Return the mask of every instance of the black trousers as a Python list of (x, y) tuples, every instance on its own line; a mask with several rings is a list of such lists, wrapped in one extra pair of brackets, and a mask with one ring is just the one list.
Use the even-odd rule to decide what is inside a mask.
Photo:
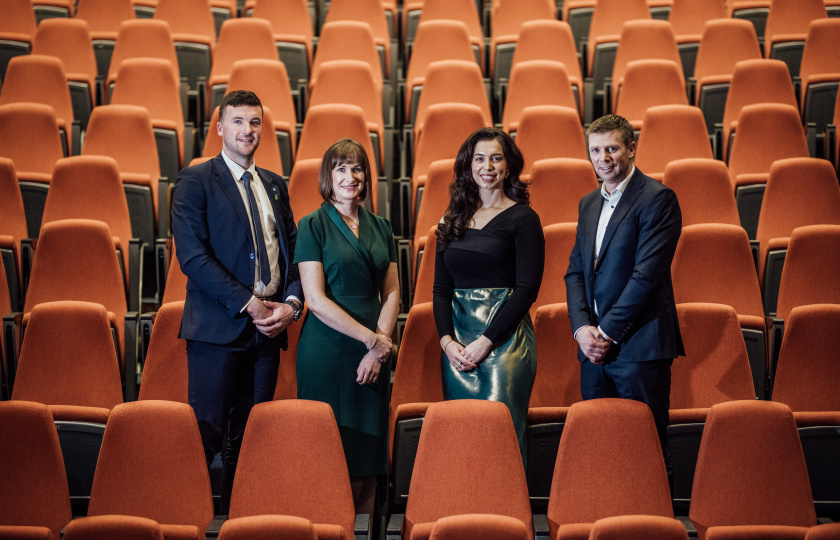
[(250, 321), (242, 333), (233, 343), (222, 345), (193, 341), (187, 341), (189, 380), (188, 400), (195, 412), (204, 447), (208, 468), (216, 453), (222, 452), (221, 502), (220, 511), (223, 515), (228, 513), (233, 481), (246, 424), (251, 409), (255, 404), (272, 400), (275, 391), (282, 337), (269, 338), (258, 332)]

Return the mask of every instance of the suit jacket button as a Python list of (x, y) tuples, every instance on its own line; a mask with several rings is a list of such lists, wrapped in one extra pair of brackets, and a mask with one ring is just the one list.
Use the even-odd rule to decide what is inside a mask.
[(250, 253), (250, 259), (253, 260), (254, 260), (255, 257), (254, 253)]

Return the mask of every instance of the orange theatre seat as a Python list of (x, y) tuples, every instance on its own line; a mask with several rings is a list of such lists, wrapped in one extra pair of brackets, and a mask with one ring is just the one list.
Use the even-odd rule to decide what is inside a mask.
[(114, 408), (105, 429), (92, 489), (88, 516), (123, 515), (147, 518), (158, 522), (166, 540), (185, 539), (204, 540), (206, 528), (214, 516), (209, 477), (198, 426), (192, 407), (183, 403), (151, 400), (123, 404)]
[(407, 501), (423, 419), (430, 404), (443, 401), (441, 373), (441, 349), (435, 326), (431, 301), (423, 303), (415, 302), (410, 310), (400, 345), (390, 404), (390, 432), (391, 481), (389, 502), (403, 509)]
[(76, 19), (85, 20), (88, 24), (97, 65), (98, 75), (103, 78), (107, 77), (112, 56), (120, 25), (125, 20), (133, 19), (135, 15), (131, 0), (79, 0), (76, 12)]
[(543, 305), (537, 309), (534, 323), (538, 354), (537, 372), (529, 404), (526, 431), (528, 454), (526, 473), (531, 501), (545, 504), (550, 493), (559, 444), (569, 409), (572, 404), (581, 401), (580, 386), (580, 368), (577, 359), (578, 346), (569, 327), (568, 310), (565, 303)]
[(687, 80), (694, 75), (697, 55), (705, 25), (709, 21), (717, 19), (724, 19), (728, 17), (724, 0), (674, 0), (668, 19), (671, 24), (674, 33), (682, 63), (684, 76)]
[(502, 118), (503, 129), (510, 134), (516, 131), (522, 114), (527, 107), (551, 105), (575, 109), (578, 105), (565, 66), (559, 62), (548, 60), (533, 60), (520, 62), (513, 66), (510, 75)]
[(548, 60), (560, 62), (564, 64), (572, 89), (579, 114), (583, 117), (584, 105), (583, 77), (575, 43), (571, 28), (567, 22), (552, 20), (539, 19), (522, 23), (519, 39), (513, 56), (511, 71), (518, 63), (534, 60)]
[(840, 434), (837, 428), (840, 423), (840, 395), (835, 391), (840, 383), (836, 366), (840, 356), (831, 343), (812, 339), (813, 332), (826, 331), (830, 332), (840, 324), (840, 304), (816, 304), (797, 307), (791, 310), (780, 352), (773, 392), (773, 400), (788, 405), (792, 410), (798, 427), (809, 474), (812, 494), (817, 510), (830, 510), (836, 508), (840, 502), (839, 486), (840, 468), (834, 458)]
[[(144, 107), (129, 105), (102, 105), (93, 110), (82, 155), (108, 156), (116, 160), (131, 219), (132, 237), (141, 239), (148, 250), (154, 246), (156, 239), (167, 236), (169, 215), (169, 190), (175, 179), (162, 179), (154, 131), (149, 113)], [(151, 256), (151, 251), (146, 251), (147, 256)]]
[(186, 349), (186, 341), (179, 338), (179, 334), (184, 305), (184, 301), (162, 304), (154, 318), (154, 323), (150, 332), (150, 340), (143, 359), (143, 375), (138, 400), (164, 400), (188, 403), (188, 375)]
[(522, 25), (527, 22), (537, 20), (556, 20), (556, 4), (550, 0), (520, 0), (515, 2), (506, 1), (494, 4), (492, 11), (492, 19), (490, 41), (490, 63), (488, 73), (495, 81), (508, 78), (511, 70), (512, 61)]
[(242, 18), (226, 20), (222, 25), (217, 47), (214, 52), (213, 61), (207, 84), (207, 113), (211, 112), (214, 108), (220, 105), (223, 98), (227, 91), (231, 71), (235, 62), (241, 59), (254, 59), (279, 60), (273, 35), (271, 24), (263, 19)]
[(671, 456), (673, 471), (673, 503), (684, 512), (688, 508), (701, 437), (709, 408), (718, 403), (741, 399), (755, 399), (756, 395), (748, 357), (737, 315), (733, 307), (712, 303), (685, 303), (677, 305), (678, 315), (686, 356), (675, 361), (672, 367), (671, 398), (668, 432), (668, 451)]
[(748, 240), (743, 229), (735, 225), (717, 224), (697, 224), (684, 227), (676, 250), (671, 268), (675, 299), (678, 304), (696, 302), (727, 304), (735, 309), (749, 356), (754, 381), (755, 395), (766, 397), (768, 378), (764, 314), (762, 308), (760, 291)]
[(407, 66), (405, 78), (405, 120), (411, 124), (415, 123), (416, 111), (426, 75), (430, 65), (434, 62), (446, 60), (461, 60), (469, 62), (476, 60), (471, 50), (470, 39), (465, 24), (459, 21), (447, 20), (432, 20), (423, 23), (417, 30), (410, 57), (407, 61)]
[(692, 490), (692, 499), (689, 517), (698, 531), (698, 540), (714, 538), (712, 532), (719, 527), (752, 532), (751, 538), (769, 538), (774, 527), (802, 527), (799, 538), (804, 538), (808, 528), (818, 524), (811, 493), (806, 466), (793, 415), (786, 405), (766, 401), (748, 400), (723, 403), (711, 406), (702, 438)]
[(717, 19), (706, 22), (702, 33), (695, 63), (692, 82), (694, 90), (693, 103), (700, 107), (703, 112), (709, 135), (714, 133), (716, 124), (722, 122), (733, 70), (740, 60), (761, 59), (761, 52), (754, 26), (747, 21), (735, 19)]
[(424, 190), (424, 196), (421, 200), (416, 221), (414, 225), (412, 279), (419, 268), (421, 260), (424, 255), (427, 236), (431, 227), (437, 229), (437, 225), (441, 220), (448, 207), (450, 199), (449, 187), (453, 180), (455, 163), (454, 159), (434, 161), (429, 167)]
[[(517, 519), (526, 527), (529, 537), (533, 537), (534, 532), (525, 476), (516, 436), (509, 411), (503, 403), (493, 401), (463, 399), (434, 403), (428, 407), (420, 439), (405, 514), (392, 514), (387, 528), (389, 537), (422, 540), (429, 538), (437, 520), (452, 515), (482, 513), (502, 515)], [(493, 467), (476, 467), (473, 453), (454, 451), (459, 448), (482, 448), (482, 458)], [(480, 423), (475, 423), (474, 418), (482, 418)]]
[(62, 136), (63, 156), (78, 155), (80, 147), (80, 125), (74, 121), (73, 107), (63, 63), (59, 58), (43, 55), (27, 55), (14, 58), (9, 61), (7, 73), (0, 91), (0, 105), (23, 102), (44, 104), (54, 109)]
[(437, 236), (436, 232), (438, 228), (437, 223), (427, 231), (425, 239), (423, 254), (417, 266), (417, 272), (412, 292), (413, 296), (412, 304), (419, 304), (433, 301), (434, 265), (435, 266)]
[(81, 131), (86, 131), (92, 108), (96, 105), (97, 85), (96, 81), (97, 71), (95, 56), (87, 23), (82, 19), (73, 19), (49, 19), (40, 24), (34, 38), (32, 52), (38, 55), (48, 55), (58, 57), (63, 63), (71, 96), (74, 118), (80, 122)]
[[(227, 89), (229, 91), (244, 89), (252, 91), (259, 97), (263, 107), (271, 110), (274, 134), (279, 148), (283, 169), (275, 172), (287, 177), (291, 174), (294, 159), (296, 142), (296, 127), (298, 115), (286, 67), (282, 61), (259, 59), (237, 60), (231, 69)], [(215, 129), (215, 123), (209, 126)]]
[(741, 222), (751, 239), (755, 237), (761, 206), (768, 176), (773, 163), (781, 159), (799, 157), (809, 157), (808, 144), (799, 117), (798, 110), (793, 106), (785, 104), (768, 103), (745, 106), (741, 111), (738, 122), (738, 134), (734, 140), (729, 159), (729, 172), (739, 210)]
[(714, 159), (711, 142), (706, 130), (704, 118), (699, 108), (686, 105), (662, 105), (648, 108), (645, 114), (637, 145), (635, 164), (649, 176), (662, 182), (668, 163), (681, 159), (694, 158)]
[(24, 401), (2, 401), (0, 405), (0, 439), (3, 443), (0, 447), (0, 476), (4, 489), (0, 490), (0, 538), (18, 538), (52, 540), (59, 540), (61, 530), (72, 518), (68, 486), (59, 441), (51, 412), (46, 405)]
[(840, 79), (840, 19), (817, 19), (810, 24), (806, 38), (798, 75), (801, 110), (804, 125), (815, 122), (817, 133), (824, 133), (826, 125), (832, 122), (832, 113)]
[[(529, 190), (532, 208), (536, 211), (544, 228), (554, 224), (569, 223), (576, 223), (578, 218), (578, 205), (583, 196), (598, 188), (598, 181), (590, 162), (583, 159), (567, 158), (541, 159), (534, 163)], [(558, 267), (559, 274), (551, 277), (558, 277), (565, 272), (565, 268)], [(545, 278), (542, 286), (546, 285)]]
[(392, 74), (396, 72), (396, 46), (392, 50), (391, 35), (381, 0), (331, 0), (324, 23), (344, 21), (357, 21), (368, 25), (372, 32), (384, 78), (393, 80)]
[[(486, 72), (485, 57), (485, 39), (475, 2), (470, 0), (424, 0), (419, 18), (414, 24), (417, 32), (422, 24), (432, 21), (453, 21), (463, 23), (466, 27), (470, 43), (475, 55), (476, 60), (482, 68), (482, 72)], [(416, 19), (409, 11), (408, 18), (409, 25), (405, 41), (410, 44), (415, 39), (412, 26), (412, 19)]]
[(574, 242), (577, 223), (568, 221), (552, 224), (546, 224), (543, 228), (546, 241), (545, 248), (545, 262), (543, 278), (536, 301), (532, 305), (530, 309), (532, 318), (535, 318), (538, 308), (542, 306), (566, 302), (566, 290), (565, 283), (562, 277), (565, 273), (569, 265), (569, 258), (575, 242)]
[(719, 160), (709, 159), (690, 158), (669, 162), (663, 175), (663, 184), (675, 192), (680, 204), (683, 227), (701, 223), (719, 223), (740, 226), (740, 220), (726, 165)]
[(10, 60), (17, 56), (30, 54), (32, 49), (32, 42), (37, 26), (35, 14), (30, 0), (6, 0), (0, 9), (0, 82), (5, 78), (7, 66)]
[[(594, 522), (601, 518), (631, 514), (642, 514), (673, 518), (667, 475), (658, 436), (650, 409), (643, 403), (624, 399), (606, 398), (573, 403), (568, 413), (559, 446), (547, 511), (548, 522), (553, 538), (588, 539)], [(622, 448), (621, 459), (592, 459), (593, 455), (602, 454), (605, 448)]]
[(625, 73), (621, 91), (613, 108), (614, 113), (625, 117), (633, 126), (635, 132), (640, 132), (643, 126), (646, 113), (649, 108), (660, 105), (688, 105), (685, 83), (680, 68), (676, 62), (665, 60), (636, 60), (629, 63)]
[(311, 158), (300, 160), (296, 162), (289, 178), (289, 186), (290, 202), (295, 222), (299, 222), (301, 218), (317, 210), (323, 202), (319, 188), (319, 173), (322, 159)]
[(366, 519), (355, 516), (350, 480), (337, 425), (330, 406), (326, 403), (295, 399), (268, 402), (255, 405), (250, 414), (243, 441), (231, 497), (229, 521), (269, 514), (289, 515), (308, 519), (312, 524), (319, 539), (339, 539), (367, 533)]
[(531, 537), (527, 528), (522, 522), (512, 517), (489, 514), (464, 514), (460, 515), (443, 517), (436, 521), (431, 531), (430, 540), (527, 540)]
[(630, 515), (632, 516), (618, 516), (599, 519), (593, 524), (590, 540), (641, 540), (652, 538), (659, 540), (688, 540), (688, 534), (683, 524), (679, 520), (658, 516)]
[(802, 226), (822, 224), (840, 225), (840, 187), (831, 164), (825, 160), (813, 158), (791, 158), (775, 161), (771, 167), (759, 217), (756, 236), (759, 245), (758, 256), (758, 273), (763, 292), (765, 314), (769, 316), (775, 315), (780, 281), (787, 249), (793, 230)]
[(105, 540), (109, 538), (119, 538), (123, 540), (164, 540), (160, 525), (156, 521), (139, 517), (119, 515), (120, 516), (107, 516), (85, 517), (73, 520), (67, 527), (62, 538), (66, 540)]
[(23, 280), (21, 257), (21, 240), (28, 237), (25, 212), (14, 164), (10, 158), (0, 158), (0, 253), (5, 269), (5, 275), (0, 276), (6, 280), (7, 298), (12, 309), (16, 311), (22, 308), (23, 300), (22, 284)]
[[(3, 157), (11, 159), (15, 167), (25, 211), (28, 235), (31, 239), (39, 236), (40, 223), (48, 187), (56, 161), (63, 157), (62, 140), (58, 127), (55, 111), (47, 105), (30, 103), (13, 103), (0, 106), (0, 146), (3, 150)], [(29, 137), (21, 137), (19, 126), (26, 125)]]
[(112, 55), (109, 69), (102, 98), (103, 103), (109, 103), (119, 70), (123, 61), (130, 58), (159, 58), (169, 62), (178, 81), (180, 81), (180, 69), (178, 65), (176, 52), (169, 24), (165, 21), (145, 19), (123, 21), (119, 26), (119, 31)]
[[(278, 53), (288, 73), (289, 85), (297, 95), (301, 87), (305, 88), (309, 79), (313, 53), (313, 23), (310, 16), (310, 9), (306, 0), (257, 0), (253, 5), (253, 12), (251, 16), (268, 20), (271, 24)], [(246, 2), (245, 12), (248, 13), (248, 7)]]
[(194, 90), (198, 89), (201, 78), (205, 79), (209, 77), (216, 40), (216, 31), (215, 24), (208, 0), (159, 0), (154, 15), (155, 19), (167, 21), (170, 25), (177, 54), (181, 76), (186, 77), (190, 88)]
[(515, 137), (516, 144), (522, 153), (525, 163), (521, 176), (524, 181), (530, 181), (536, 163), (542, 160), (560, 158), (587, 159), (588, 155), (583, 129), (577, 112), (573, 108), (544, 105), (527, 107), (522, 113)]
[(772, 0), (766, 23), (764, 47), (765, 57), (782, 60), (788, 67), (791, 77), (799, 74), (803, 51), (810, 25), (814, 20), (826, 18), (827, 14), (824, 0)]
[(133, 238), (129, 212), (116, 161), (112, 158), (104, 156), (75, 156), (57, 161), (44, 207), (43, 224), (66, 219), (84, 219), (101, 221), (107, 225), (113, 236), (114, 246), (119, 257), (129, 311), (139, 311), (143, 244), (140, 240)]
[(179, 84), (172, 64), (166, 60), (155, 58), (132, 58), (123, 61), (120, 66), (111, 100), (113, 104), (135, 105), (148, 108), (157, 143), (161, 175), (171, 179), (175, 179), (181, 167), (186, 165), (192, 156), (194, 141), (194, 126), (190, 123), (185, 123)]
[(840, 259), (840, 225), (812, 225), (795, 228), (791, 235), (780, 284), (776, 315), (771, 324), (769, 344), (771, 373), (775, 373), (775, 364), (783, 341), (784, 325), (792, 310), (797, 307), (814, 304), (840, 304), (840, 275), (836, 271), (836, 261)]
[(89, 498), (103, 431), (111, 410), (123, 401), (118, 360), (109, 324), (109, 315), (102, 305), (86, 302), (61, 301), (39, 304), (33, 308), (23, 343), (11, 398), (15, 400), (36, 401), (48, 405), (58, 428), (71, 498), (82, 512)]
[(240, 518), (228, 521), (223, 524), (219, 533), (219, 540), (269, 540), (280, 538), (287, 540), (317, 540), (318, 538), (311, 522), (304, 518), (291, 516), (269, 515), (262, 515)]

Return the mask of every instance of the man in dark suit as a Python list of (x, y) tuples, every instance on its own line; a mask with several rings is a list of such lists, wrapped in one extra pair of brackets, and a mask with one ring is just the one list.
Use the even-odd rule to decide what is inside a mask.
[(180, 337), (186, 340), (189, 372), (189, 403), (195, 410), (209, 467), (215, 454), (222, 451), (221, 512), (227, 514), (234, 474), (247, 418), (253, 405), (272, 399), (277, 379), (280, 349), (287, 347), (286, 326), (300, 318), (303, 298), (299, 274), (293, 258), (297, 232), (284, 179), (272, 172), (255, 166), (254, 155), (261, 138), (263, 113), (260, 101), (253, 92), (235, 91), (226, 95), (221, 104), (217, 129), (224, 142), (222, 152), (213, 159), (180, 172), (175, 185), (172, 201), (172, 225), (179, 263), (188, 280)]
[(652, 410), (664, 456), (670, 402), (671, 366), (673, 359), (684, 352), (678, 324), (670, 268), (681, 230), (681, 213), (675, 193), (642, 173), (633, 164), (636, 147), (632, 125), (620, 116), (607, 115), (592, 123), (586, 132), (590, 160), (603, 183), (601, 188), (585, 196), (580, 203), (576, 240), (565, 277), (569, 317), (574, 336), (579, 345), (578, 356), (581, 363), (581, 394), (584, 399), (618, 397), (645, 402)]

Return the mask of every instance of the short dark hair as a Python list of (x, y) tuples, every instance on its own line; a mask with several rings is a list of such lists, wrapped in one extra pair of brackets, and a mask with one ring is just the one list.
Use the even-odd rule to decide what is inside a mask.
[(605, 133), (614, 131), (618, 131), (624, 145), (627, 147), (635, 140), (633, 125), (623, 117), (615, 114), (607, 114), (592, 122), (585, 132), (587, 149), (589, 148), (589, 136), (593, 133)]
[(359, 201), (365, 201), (370, 193), (372, 184), (370, 164), (365, 149), (360, 143), (348, 138), (343, 138), (331, 145), (324, 154), (319, 173), (319, 188), (322, 198), (326, 201), (332, 201), (334, 196), (331, 171), (339, 164), (355, 162), (362, 166), (365, 175), (364, 184), (359, 196)]
[(225, 95), (220, 105), (219, 116), (219, 120), (221, 123), (226, 108), (229, 107), (250, 106), (259, 107), (262, 115), (263, 109), (260, 100), (254, 92), (243, 90), (234, 90)]

